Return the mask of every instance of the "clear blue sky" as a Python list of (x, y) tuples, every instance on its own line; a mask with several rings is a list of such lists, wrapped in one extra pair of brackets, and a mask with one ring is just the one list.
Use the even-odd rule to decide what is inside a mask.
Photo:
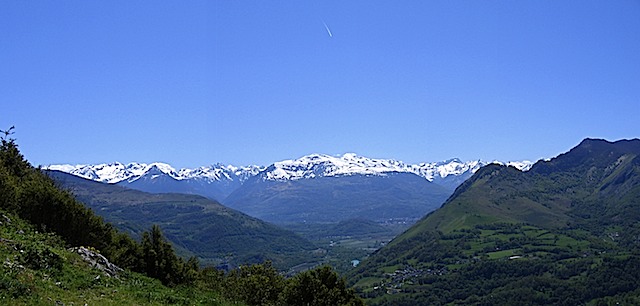
[(406, 162), (437, 161), (449, 158), (514, 160), (552, 157), (573, 147), (587, 136), (612, 140), (640, 137), (640, 1), (196, 1), (7, 1), (0, 2), (0, 129), (16, 125), (18, 143), (28, 159), (35, 164), (164, 161), (179, 167), (193, 167), (219, 162), (241, 165), (263, 164), (313, 153), (339, 154), (351, 151), (368, 157), (395, 158)]

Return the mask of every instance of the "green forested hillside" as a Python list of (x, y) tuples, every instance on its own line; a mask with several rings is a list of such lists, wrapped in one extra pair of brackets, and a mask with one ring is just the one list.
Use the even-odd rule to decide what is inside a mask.
[(291, 232), (221, 205), (214, 201), (197, 195), (177, 194), (151, 194), (114, 185), (95, 182), (57, 171), (47, 171), (63, 188), (69, 189), (75, 197), (118, 228), (138, 237), (153, 224), (161, 226), (167, 237), (174, 245), (180, 254), (197, 257), (205, 264), (220, 264), (224, 262), (234, 266), (246, 263), (260, 263), (266, 260), (272, 261), (278, 268), (285, 269), (312, 259), (313, 244)]
[(623, 304), (637, 304), (640, 293), (636, 284), (640, 283), (640, 196), (640, 140), (610, 142), (586, 138), (579, 146), (549, 161), (539, 161), (527, 173), (508, 167), (493, 165), (484, 167), (457, 189), (452, 197), (439, 209), (428, 215), (362, 264), (349, 277), (363, 295), (370, 298), (371, 304), (410, 304), (416, 301), (427, 304), (461, 303), (466, 304), (559, 304), (566, 305), (619, 302)]

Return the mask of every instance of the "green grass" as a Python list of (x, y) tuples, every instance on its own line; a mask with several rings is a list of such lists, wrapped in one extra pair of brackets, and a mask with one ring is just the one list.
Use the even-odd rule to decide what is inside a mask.
[(516, 255), (520, 255), (521, 253), (521, 249), (510, 249), (508, 250), (504, 250), (493, 252), (487, 253), (489, 259), (500, 259), (510, 257)]
[(360, 279), (356, 284), (356, 286), (363, 287), (373, 287), (375, 283), (379, 283), (381, 280), (381, 278), (373, 277), (367, 277)]
[[(566, 250), (570, 251), (574, 249), (588, 249), (590, 244), (588, 240), (578, 239), (571, 237), (580, 231), (575, 232), (571, 231), (564, 233), (553, 233), (548, 230), (538, 228), (531, 226), (511, 225), (518, 227), (515, 230), (511, 229), (502, 230), (490, 229), (482, 229), (478, 230), (478, 236), (468, 240), (470, 248), (464, 251), (465, 254), (473, 254), (491, 249), (495, 249), (500, 244), (517, 244), (519, 248), (551, 250), (555, 249)], [(461, 233), (459, 230), (452, 233)]]
[(476, 214), (465, 214), (455, 219), (447, 225), (442, 227), (443, 232), (451, 232), (457, 229), (467, 229), (472, 228), (476, 225), (481, 224), (486, 224), (498, 221), (501, 219), (492, 216)]
[(68, 305), (199, 305), (232, 305), (213, 291), (200, 290), (196, 287), (186, 287), (168, 288), (155, 279), (149, 278), (140, 274), (126, 271), (122, 272), (116, 277), (109, 277), (101, 271), (93, 268), (77, 254), (67, 250), (61, 240), (54, 235), (38, 233), (27, 223), (12, 215), (0, 211), (0, 259), (4, 261), (0, 266), (0, 304), (11, 305), (53, 305), (57, 303)]
[(383, 273), (392, 273), (401, 268), (401, 266), (399, 265), (395, 265), (391, 266), (387, 266), (382, 268)]

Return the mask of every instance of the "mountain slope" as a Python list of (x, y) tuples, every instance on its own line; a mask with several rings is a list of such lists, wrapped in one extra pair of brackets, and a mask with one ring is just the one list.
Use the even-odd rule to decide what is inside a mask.
[[(525, 173), (511, 167), (491, 165), (482, 168), (460, 186), (441, 208), (429, 214), (358, 267), (351, 276), (365, 296), (372, 298), (371, 304), (403, 304), (409, 301), (431, 304), (448, 303), (479, 304), (516, 304), (520, 301), (532, 304), (582, 304), (590, 301), (636, 303), (640, 292), (620, 282), (626, 278), (638, 283), (640, 238), (640, 139), (611, 142), (594, 139), (586, 139), (576, 147), (548, 161), (540, 161)], [(403, 267), (397, 274), (405, 276), (401, 281), (383, 274)], [(387, 291), (374, 290), (374, 284)]]
[(247, 262), (258, 262), (269, 259), (280, 266), (286, 266), (285, 260), (295, 263), (297, 259), (304, 260), (313, 247), (311, 243), (290, 232), (248, 216), (201, 196), (180, 194), (151, 194), (119, 186), (95, 182), (57, 171), (50, 171), (49, 174), (62, 186), (72, 191), (79, 201), (83, 202), (104, 218), (118, 227), (135, 235), (155, 224), (160, 225), (168, 238), (175, 246), (179, 252), (200, 257), (204, 262), (217, 263), (228, 260), (236, 264)]
[(208, 180), (200, 177), (184, 179), (180, 180), (168, 174), (163, 172), (158, 168), (154, 166), (140, 176), (133, 179), (120, 181), (116, 184), (118, 185), (150, 193), (173, 193), (194, 194), (203, 196), (212, 199), (223, 199), (228, 195), (230, 191), (241, 185), (240, 182), (228, 181), (223, 182), (214, 180)]
[(279, 181), (269, 179), (269, 171), (251, 179), (225, 199), (226, 205), (267, 221), (281, 223), (310, 222), (335, 222), (355, 218), (364, 218), (372, 220), (378, 220), (394, 218), (416, 218), (438, 207), (449, 195), (449, 191), (414, 174), (404, 173), (388, 173), (384, 175), (355, 175)]
[(587, 139), (568, 152), (548, 161), (539, 161), (528, 172), (521, 172), (514, 168), (495, 165), (490, 165), (483, 168), (457, 189), (451, 199), (439, 210), (428, 216), (429, 221), (422, 221), (425, 228), (446, 231), (485, 222), (489, 223), (496, 220), (505, 221), (524, 222), (544, 227), (559, 227), (568, 226), (567, 222), (584, 222), (593, 216), (598, 216), (598, 222), (610, 222), (634, 214), (622, 208), (620, 202), (627, 202), (636, 198), (636, 191), (640, 183), (639, 167), (640, 141), (629, 141), (625, 140), (612, 143), (603, 140)]

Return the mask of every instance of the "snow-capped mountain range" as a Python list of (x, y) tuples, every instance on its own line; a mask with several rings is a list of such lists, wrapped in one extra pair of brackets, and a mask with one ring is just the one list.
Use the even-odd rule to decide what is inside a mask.
[[(277, 162), (267, 167), (255, 166), (240, 167), (219, 164), (191, 169), (176, 169), (166, 163), (118, 163), (91, 165), (52, 165), (44, 168), (65, 172), (91, 180), (118, 185), (151, 193), (172, 193), (195, 194), (210, 198), (255, 217), (272, 222), (318, 222), (339, 221), (344, 218), (363, 217), (375, 220), (390, 218), (417, 218), (437, 208), (456, 188), (483, 166), (490, 163), (479, 160), (464, 162), (456, 158), (440, 162), (409, 164), (393, 159), (375, 159), (348, 153), (340, 156), (313, 154), (296, 159)], [(533, 163), (526, 161), (506, 163), (522, 170), (528, 170)]]
[[(268, 167), (254, 166), (237, 167), (231, 165), (215, 164), (205, 167), (176, 169), (165, 163), (133, 163), (123, 164), (118, 162), (107, 164), (85, 165), (50, 165), (44, 169), (58, 170), (96, 181), (114, 184), (126, 182), (131, 183), (145, 176), (149, 179), (153, 179), (164, 174), (178, 181), (193, 179), (203, 180), (208, 182), (223, 181), (234, 181), (238, 183), (242, 183), (251, 177), (258, 176), (264, 180), (281, 181), (340, 176), (360, 175), (371, 176), (384, 176), (390, 173), (412, 173), (434, 182), (445, 179), (451, 176), (457, 177), (465, 174), (469, 176), (483, 166), (492, 163), (506, 164), (497, 161), (489, 162), (478, 160), (464, 162), (458, 159), (454, 159), (438, 162), (411, 164), (392, 159), (376, 159), (359, 156), (353, 153), (347, 153), (341, 156), (334, 156), (322, 154), (312, 154), (293, 160), (286, 160), (275, 163)], [(527, 170), (534, 164), (530, 161), (506, 162), (522, 171)]]
[[(259, 174), (266, 180), (293, 180), (323, 177), (358, 175), (373, 175), (384, 176), (390, 173), (413, 173), (431, 181), (437, 178), (444, 178), (452, 175), (457, 176), (469, 172), (473, 173), (483, 166), (490, 163), (479, 160), (463, 162), (458, 159), (452, 159), (440, 162), (412, 164), (406, 164), (401, 161), (390, 159), (375, 159), (364, 157), (352, 153), (348, 153), (341, 156), (333, 156), (318, 154), (308, 155), (295, 160), (287, 160), (275, 163)], [(519, 162), (508, 162), (507, 165), (513, 166), (523, 171), (527, 170), (534, 164), (528, 160)], [(493, 163), (502, 163), (495, 160)]]
[(148, 174), (153, 173), (154, 177), (164, 174), (176, 180), (184, 180), (197, 178), (212, 181), (235, 180), (242, 182), (248, 178), (256, 175), (265, 168), (257, 166), (237, 167), (229, 165), (215, 164), (210, 166), (191, 169), (185, 168), (177, 170), (168, 164), (164, 163), (133, 163), (123, 164), (115, 161), (115, 163), (90, 165), (52, 165), (43, 168), (50, 170), (56, 170), (68, 173), (88, 179), (101, 182), (114, 184), (125, 181), (129, 182), (133, 182)]

